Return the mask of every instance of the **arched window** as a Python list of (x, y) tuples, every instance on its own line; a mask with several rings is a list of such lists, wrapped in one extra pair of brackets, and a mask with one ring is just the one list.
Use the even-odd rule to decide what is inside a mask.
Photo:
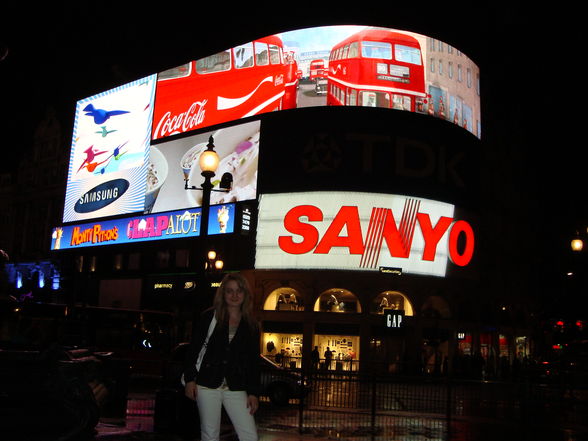
[(371, 312), (377, 314), (383, 314), (384, 309), (405, 310), (405, 316), (413, 316), (413, 306), (405, 295), (397, 291), (385, 291), (376, 296), (371, 305)]
[(333, 288), (323, 292), (316, 301), (314, 307), (314, 312), (327, 312), (350, 313), (361, 313), (361, 306), (356, 296), (351, 292), (345, 289), (337, 288)]
[(302, 298), (298, 292), (294, 289), (289, 287), (280, 287), (271, 292), (266, 299), (264, 305), (264, 310), (289, 311), (303, 311), (304, 309)]

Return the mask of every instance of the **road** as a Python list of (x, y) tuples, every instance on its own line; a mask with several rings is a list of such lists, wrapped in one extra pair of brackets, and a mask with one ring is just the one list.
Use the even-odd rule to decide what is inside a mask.
[(298, 108), (320, 106), (326, 106), (326, 94), (321, 95), (317, 95), (314, 90), (314, 84), (307, 82), (299, 82), (298, 97)]

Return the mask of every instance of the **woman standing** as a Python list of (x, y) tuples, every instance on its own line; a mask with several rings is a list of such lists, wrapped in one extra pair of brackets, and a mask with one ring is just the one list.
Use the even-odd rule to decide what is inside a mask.
[[(259, 345), (259, 329), (251, 314), (252, 301), (250, 289), (246, 279), (241, 274), (231, 273), (224, 277), (215, 295), (213, 308), (204, 312), (201, 318), (197, 332), (193, 339), (184, 370), (185, 392), (187, 397), (197, 402), (199, 411), (202, 441), (218, 441), (221, 421), (221, 407), (224, 407), (236, 431), (240, 441), (258, 441), (258, 435), (253, 415), (258, 408), (258, 398), (260, 390)], [(205, 350), (198, 369), (196, 365), (201, 349)]]

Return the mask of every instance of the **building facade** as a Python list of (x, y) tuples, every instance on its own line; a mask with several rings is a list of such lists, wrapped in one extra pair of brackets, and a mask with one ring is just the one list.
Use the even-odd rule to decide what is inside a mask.
[[(399, 87), (408, 84), (408, 64), (391, 68), (381, 61), (377, 67), (385, 85), (374, 100), (327, 107), (323, 101), (304, 104), (309, 92), (284, 70), (272, 84), (275, 88), (293, 79), (291, 89), (279, 89), (280, 96), (297, 95), (295, 110), (284, 101), (206, 126), (204, 104), (210, 100), (189, 96), (188, 105), (177, 104), (178, 114), (154, 111), (150, 161), (162, 152), (167, 165), (158, 171), (163, 182), (146, 192), (145, 206), (97, 215), (81, 206), (96, 202), (101, 177), (88, 168), (93, 159), (72, 153), (70, 165), (60, 162), (68, 178), (64, 217), (55, 230), (39, 232), (51, 245), (51, 258), (59, 261), (63, 277), (52, 301), (115, 309), (161, 311), (174, 314), (173, 340), (187, 341), (200, 312), (208, 307), (222, 272), (206, 270), (207, 252), (213, 248), (225, 265), (223, 271), (244, 271), (254, 288), (255, 306), (262, 330), (261, 353), (290, 368), (371, 372), (440, 374), (450, 372), (478, 375), (497, 371), (502, 362), (532, 356), (533, 348), (528, 309), (501, 302), (484, 270), (484, 244), (491, 236), (480, 214), (481, 126), (479, 95), (479, 72), (471, 60), (439, 41), (422, 37), (421, 54), (422, 82), (419, 90)], [(200, 190), (190, 188), (200, 184), (201, 176), (196, 166), (180, 167), (196, 146), (201, 149), (211, 137), (223, 159), (238, 153), (237, 162), (229, 161), (236, 179), (247, 182), (229, 197), (213, 194), (211, 210), (221, 231), (200, 231), (195, 222), (202, 219)], [(152, 83), (156, 93), (204, 68), (206, 74), (229, 71), (228, 57), (249, 69), (246, 44), (231, 52), (194, 62), (112, 93), (123, 93)], [(376, 250), (389, 257), (362, 268), (355, 261), (368, 247), (367, 232), (373, 219), (365, 209), (381, 208), (389, 218)], [(271, 68), (273, 38), (250, 47), (260, 65)], [(292, 208), (311, 205), (312, 211), (299, 214), (288, 227), (284, 198), (291, 198)], [(376, 83), (357, 92), (348, 80), (344, 96), (370, 97)], [(425, 99), (429, 107), (407, 112), (394, 106), (395, 102), (416, 109), (412, 100)], [(231, 228), (225, 231), (220, 216), (224, 206), (233, 211)], [(404, 221), (404, 209), (395, 205), (405, 203), (422, 204)], [(403, 42), (396, 57), (414, 57), (415, 50)], [(305, 249), (288, 253), (279, 245), (281, 238)], [(217, 92), (220, 107), (228, 109), (237, 102)], [(113, 135), (92, 125), (92, 135), (100, 141)], [(389, 108), (371, 106), (387, 93)], [(47, 210), (53, 210), (54, 197), (46, 197)], [(322, 260), (316, 260), (320, 244), (326, 249)], [(238, 166), (254, 160), (256, 169)], [(84, 178), (88, 181), (81, 193), (75, 194)], [(98, 98), (80, 102), (84, 109)], [(93, 112), (79, 113), (77, 123)], [(110, 196), (116, 191), (109, 187), (103, 194)], [(312, 351), (318, 349), (318, 365)], [(63, 181), (58, 193), (63, 197)]]

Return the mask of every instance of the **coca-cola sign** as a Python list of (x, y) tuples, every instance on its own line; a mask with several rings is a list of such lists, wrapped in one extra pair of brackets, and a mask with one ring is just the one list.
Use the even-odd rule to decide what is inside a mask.
[(153, 136), (154, 139), (162, 138), (180, 133), (182, 133), (199, 128), (203, 123), (205, 119), (205, 107), (208, 101), (204, 99), (205, 100), (193, 102), (185, 112), (175, 113), (168, 111), (161, 117), (157, 123)]
[(466, 267), (472, 262), (475, 246), (475, 233), (470, 223), (462, 219), (456, 219), (454, 205), (441, 202), (398, 195), (334, 192), (314, 192), (312, 193), (274, 194), (262, 195), (260, 203), (256, 264), (256, 268), (305, 268), (324, 269), (377, 270), (382, 267), (401, 268), (403, 273), (410, 273), (445, 276), (449, 264), (459, 267)]

